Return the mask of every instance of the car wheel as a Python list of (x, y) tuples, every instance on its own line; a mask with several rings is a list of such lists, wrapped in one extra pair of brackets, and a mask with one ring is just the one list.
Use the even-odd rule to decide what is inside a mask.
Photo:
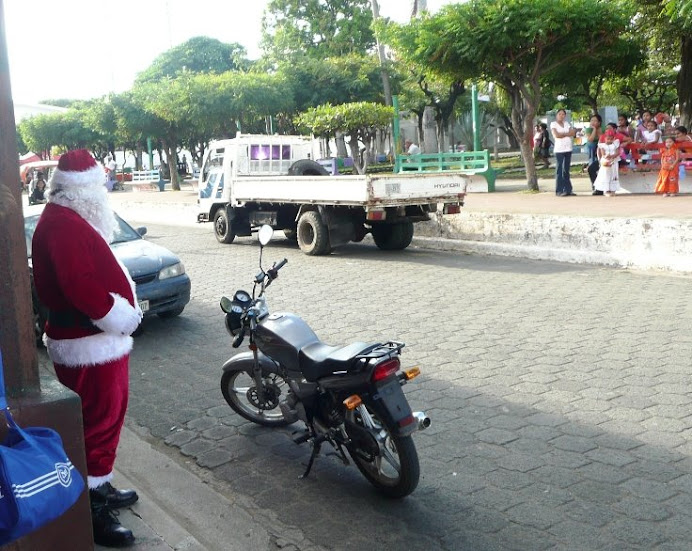
[(231, 224), (227, 212), (223, 207), (216, 212), (214, 219), (214, 230), (216, 238), (220, 243), (228, 244), (232, 243), (235, 237), (235, 234), (232, 230)]
[(306, 254), (314, 256), (329, 254), (331, 250), (328, 231), (320, 215), (317, 211), (307, 211), (302, 214), (299, 220), (297, 228), (297, 238), (300, 249)]

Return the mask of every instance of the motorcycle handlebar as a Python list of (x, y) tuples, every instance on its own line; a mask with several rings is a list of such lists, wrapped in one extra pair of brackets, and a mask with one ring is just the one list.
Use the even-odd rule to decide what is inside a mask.
[(287, 258), (284, 258), (284, 259), (274, 266), (273, 269), (277, 271), (281, 269), (288, 261)]
[(288, 261), (285, 257), (284, 259), (267, 271), (268, 279), (267, 286), (275, 279), (278, 277), (278, 272)]

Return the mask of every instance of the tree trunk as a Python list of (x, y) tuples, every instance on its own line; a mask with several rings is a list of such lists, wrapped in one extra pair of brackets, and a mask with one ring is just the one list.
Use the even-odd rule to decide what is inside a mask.
[(681, 65), (677, 80), (677, 88), (679, 101), (680, 115), (681, 115), (680, 124), (689, 127), (692, 125), (692, 36), (686, 35), (681, 38), (682, 43), (681, 50)]
[(423, 153), (433, 153), (438, 151), (437, 132), (437, 123), (435, 119), (435, 112), (434, 108), (430, 106), (426, 106), (424, 111), (423, 118), (424, 135), (423, 138), (422, 143), (420, 143), (421, 149)]
[(365, 173), (363, 164), (361, 162), (358, 146), (359, 148), (358, 138), (356, 134), (350, 135), (348, 144), (350, 149), (351, 155), (353, 159), (353, 165), (356, 171), (359, 175), (363, 175)]
[(515, 88), (508, 89), (512, 102), (512, 109), (511, 114), (513, 130), (519, 142), (520, 149), (524, 163), (527, 182), (527, 189), (531, 191), (539, 191), (537, 175), (533, 154), (533, 150), (531, 140), (533, 133), (534, 119), (537, 107), (540, 103), (540, 97), (534, 97), (535, 105), (530, 104), (521, 94), (519, 90)]
[(163, 145), (166, 156), (166, 161), (168, 166), (171, 184), (172, 189), (176, 191), (180, 191), (180, 187), (177, 170), (177, 161), (175, 147), (176, 146), (170, 145), (167, 141), (163, 141)]
[(339, 157), (344, 158), (348, 156), (348, 152), (346, 148), (345, 135), (341, 132), (337, 132), (335, 139), (336, 147), (337, 151), (336, 152), (336, 156)]

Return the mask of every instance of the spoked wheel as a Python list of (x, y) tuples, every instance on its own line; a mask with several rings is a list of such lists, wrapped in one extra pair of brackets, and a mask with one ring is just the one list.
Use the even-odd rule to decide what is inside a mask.
[(282, 396), (288, 392), (289, 388), (287, 381), (276, 372), (262, 378), (263, 385), (261, 389), (258, 389), (251, 374), (245, 371), (228, 371), (223, 374), (221, 381), (221, 388), (224, 398), (233, 410), (246, 419), (255, 423), (266, 426), (285, 426), (289, 424), (282, 415), (279, 405)]
[(365, 430), (360, 432), (349, 447), (349, 452), (360, 471), (379, 491), (388, 497), (397, 498), (405, 497), (414, 491), (418, 484), (420, 471), (417, 453), (411, 436), (399, 437), (393, 435), (389, 427), (380, 421), (375, 414), (363, 404), (350, 413), (352, 422)]

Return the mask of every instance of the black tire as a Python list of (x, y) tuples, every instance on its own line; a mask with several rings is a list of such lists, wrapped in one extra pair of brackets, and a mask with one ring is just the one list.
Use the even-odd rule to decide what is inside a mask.
[(328, 176), (330, 173), (325, 168), (315, 161), (308, 159), (303, 159), (297, 161), (290, 166), (288, 171), (288, 175), (295, 176), (311, 175), (314, 176)]
[(283, 232), (287, 240), (294, 242), (297, 242), (298, 238), (297, 228), (291, 228), (293, 229), (285, 228), (284, 228)]
[(278, 405), (282, 395), (289, 390), (287, 381), (277, 372), (263, 373), (263, 381), (266, 385), (265, 397), (269, 398), (273, 407), (262, 409), (253, 404), (253, 393), (256, 388), (255, 382), (250, 372), (237, 370), (239, 371), (225, 371), (221, 380), (221, 390), (225, 400), (234, 411), (244, 418), (257, 424), (270, 427), (286, 426), (290, 424), (285, 420)]
[(227, 211), (223, 208), (221, 208), (216, 213), (214, 217), (214, 231), (216, 239), (221, 243), (226, 244), (232, 243), (235, 237), (235, 233), (233, 232)]
[(314, 256), (329, 254), (331, 249), (329, 238), (328, 229), (322, 221), (320, 214), (316, 211), (307, 211), (302, 214), (298, 222), (297, 229), (297, 238), (300, 249), (306, 254)]
[(392, 224), (383, 224), (373, 225), (371, 232), (376, 245), (382, 250), (403, 250), (409, 246), (412, 240), (414, 231), (413, 227), (413, 223), (409, 221)]
[[(371, 460), (366, 459), (367, 453), (349, 446), (349, 452), (358, 468), (367, 480), (381, 493), (387, 497), (394, 498), (402, 498), (412, 493), (418, 485), (420, 474), (419, 460), (415, 446), (411, 436), (400, 437), (394, 436), (391, 427), (381, 423), (372, 410), (367, 409), (377, 426), (377, 439), (381, 454)], [(353, 415), (352, 421), (363, 426), (356, 409), (349, 415)], [(390, 473), (384, 472), (382, 462), (387, 462), (394, 472)], [(398, 471), (393, 463), (398, 458)], [(391, 455), (388, 461), (385, 451)], [(383, 432), (387, 434), (383, 437), (381, 436)]]
[(163, 319), (170, 319), (178, 316), (182, 314), (184, 310), (185, 306), (181, 306), (172, 310), (170, 310), (158, 313), (158, 316)]

